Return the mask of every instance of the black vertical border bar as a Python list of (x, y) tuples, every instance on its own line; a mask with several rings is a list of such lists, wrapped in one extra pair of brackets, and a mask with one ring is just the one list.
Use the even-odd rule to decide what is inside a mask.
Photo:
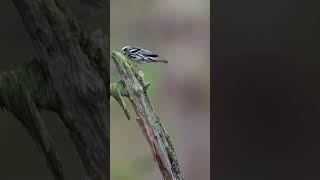
[[(110, 29), (111, 9), (110, 11), (111, 5), (110, 0), (107, 0), (107, 5), (106, 9), (107, 13), (106, 13), (107, 15), (106, 22), (107, 20), (106, 27), (107, 25), (106, 29), (107, 45), (108, 49), (107, 52), (109, 59), (109, 69), (110, 69), (111, 58), (110, 57)], [(110, 105), (110, 88), (107, 87), (108, 95), (108, 102), (107, 102), (109, 107), (108, 111), (109, 117), (108, 121), (107, 119), (109, 127), (107, 127), (108, 134), (107, 134), (109, 142), (108, 145), (108, 162), (108, 170), (107, 168), (108, 173), (107, 174), (110, 180), (110, 131), (111, 127), (110, 120), (111, 119), (110, 110), (111, 106)], [(111, 75), (110, 74), (110, 70), (109, 72), (109, 80), (108, 84), (110, 84), (110, 79)]]
[(213, 179), (214, 166), (213, 165), (213, 157), (214, 149), (213, 151), (214, 143), (214, 130), (213, 132), (214, 127), (213, 113), (214, 113), (213, 100), (214, 90), (213, 92), (214, 86), (214, 80), (213, 82), (214, 77), (213, 73), (214, 61), (214, 32), (213, 34), (214, 20), (215, 4), (216, 0), (212, 0), (214, 1), (210, 1), (210, 45), (210, 179)]

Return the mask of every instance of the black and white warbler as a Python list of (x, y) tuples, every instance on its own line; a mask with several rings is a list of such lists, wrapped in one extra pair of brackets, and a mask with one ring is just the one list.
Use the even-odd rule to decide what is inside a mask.
[(161, 59), (160, 60), (159, 55), (153, 53), (153, 52), (146, 50), (142, 48), (131, 46), (126, 46), (121, 49), (121, 53), (128, 57), (130, 60), (134, 62), (139, 64), (154, 63), (168, 63), (168, 61), (163, 59)]

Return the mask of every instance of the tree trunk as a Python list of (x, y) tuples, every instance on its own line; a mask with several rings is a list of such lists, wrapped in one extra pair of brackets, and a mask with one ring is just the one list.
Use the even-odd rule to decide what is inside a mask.
[(39, 113), (40, 109), (50, 110), (58, 113), (61, 119), (67, 128), (81, 158), (90, 179), (109, 180), (109, 57), (108, 38), (101, 31), (97, 31), (89, 38), (64, 3), (59, 0), (13, 0), (13, 1), (36, 48), (36, 57), (28, 64), (9, 72), (0, 75), (0, 107), (12, 112), (25, 126), (46, 157), (48, 165), (57, 179), (64, 179), (60, 161), (51, 141), (50, 136)]

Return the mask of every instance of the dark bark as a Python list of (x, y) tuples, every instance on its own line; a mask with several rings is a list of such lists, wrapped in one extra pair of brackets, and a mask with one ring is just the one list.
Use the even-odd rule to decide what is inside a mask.
[(101, 31), (97, 31), (89, 38), (70, 11), (61, 0), (13, 0), (13, 1), (36, 48), (36, 58), (30, 63), (12, 71), (3, 73), (0, 77), (0, 106), (14, 114), (25, 126), (46, 157), (48, 165), (57, 179), (63, 179), (62, 167), (55, 149), (52, 145), (49, 134), (40, 115), (39, 110), (50, 110), (58, 113), (61, 119), (67, 128), (81, 158), (90, 179), (109, 180), (109, 57), (108, 39)]
[(82, 18), (83, 17), (89, 16), (93, 14), (97, 13), (97, 11), (100, 11), (106, 8), (108, 8), (109, 2), (108, 4), (108, 0), (66, 0), (67, 2), (70, 6), (73, 11), (77, 16)]

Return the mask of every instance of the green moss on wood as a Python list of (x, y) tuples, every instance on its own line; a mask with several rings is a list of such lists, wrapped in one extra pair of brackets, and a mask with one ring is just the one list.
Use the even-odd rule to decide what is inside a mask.
[(150, 144), (153, 154), (156, 160), (164, 178), (164, 179), (177, 180), (183, 180), (184, 178), (180, 170), (179, 164), (177, 160), (176, 154), (171, 140), (168, 133), (162, 125), (159, 118), (156, 114), (154, 110), (150, 100), (147, 94), (147, 88), (151, 85), (144, 80), (143, 72), (141, 71), (137, 72), (133, 66), (129, 63), (127, 58), (120, 52), (112, 51), (112, 57), (121, 76), (123, 83), (124, 87), (114, 84), (111, 87), (111, 91), (118, 92), (123, 91), (123, 88), (125, 88), (129, 98), (135, 110), (138, 117), (137, 120), (139, 124), (143, 130), (145, 136)]
[(23, 68), (20, 68), (16, 70), (14, 74), (15, 78), (19, 84), (20, 84), (24, 87), (30, 92), (32, 92), (37, 85), (35, 83), (27, 70)]

